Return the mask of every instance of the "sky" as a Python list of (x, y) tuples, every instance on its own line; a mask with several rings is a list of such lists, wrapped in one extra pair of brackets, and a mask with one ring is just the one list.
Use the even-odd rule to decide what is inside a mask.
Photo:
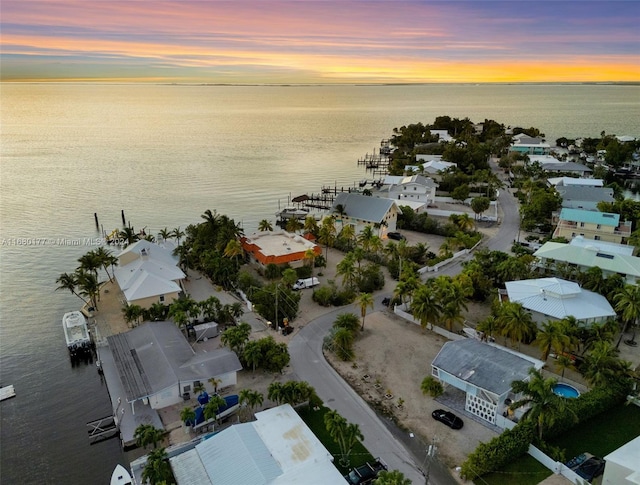
[(322, 0), (271, 1), (159, 0), (1, 0), (0, 5), (0, 81), (203, 83), (285, 84), (330, 83), (603, 82), (640, 82), (640, 1), (484, 1)]

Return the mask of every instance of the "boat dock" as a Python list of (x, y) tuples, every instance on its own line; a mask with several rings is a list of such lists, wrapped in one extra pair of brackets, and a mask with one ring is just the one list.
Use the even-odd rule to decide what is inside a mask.
[(0, 401), (2, 401), (16, 396), (15, 390), (13, 385), (8, 385), (10, 386), (1, 387), (0, 390)]

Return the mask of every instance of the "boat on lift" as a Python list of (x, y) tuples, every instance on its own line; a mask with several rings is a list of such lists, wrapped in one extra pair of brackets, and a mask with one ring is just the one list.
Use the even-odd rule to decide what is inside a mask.
[(75, 357), (89, 354), (92, 350), (92, 343), (88, 329), (87, 320), (83, 313), (79, 311), (64, 313), (62, 320), (63, 327), (68, 350), (71, 356)]

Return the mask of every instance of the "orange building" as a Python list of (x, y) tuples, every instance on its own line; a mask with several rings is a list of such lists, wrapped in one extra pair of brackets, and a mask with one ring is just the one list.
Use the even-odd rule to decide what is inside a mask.
[(299, 235), (287, 232), (282, 230), (276, 231), (263, 231), (254, 233), (247, 237), (241, 239), (241, 243), (244, 250), (249, 256), (251, 262), (258, 264), (264, 267), (270, 264), (283, 265), (288, 264), (292, 267), (298, 267), (303, 266), (306, 252), (311, 249), (317, 257), (322, 254), (321, 247)]

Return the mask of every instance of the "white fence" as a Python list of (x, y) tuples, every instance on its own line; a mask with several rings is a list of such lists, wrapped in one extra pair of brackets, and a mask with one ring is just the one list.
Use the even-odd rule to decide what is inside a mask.
[[(431, 323), (427, 328), (440, 335), (450, 340), (458, 340), (466, 338), (465, 336), (448, 331), (440, 327), (435, 326)], [(406, 305), (394, 305), (394, 313), (399, 316), (417, 325), (420, 325), (420, 322), (413, 317), (413, 315), (407, 312), (402, 309)]]
[(547, 455), (532, 444), (529, 444), (528, 454), (534, 458), (554, 473), (562, 475), (576, 485), (589, 485), (589, 482), (567, 467), (562, 463), (554, 460)]

